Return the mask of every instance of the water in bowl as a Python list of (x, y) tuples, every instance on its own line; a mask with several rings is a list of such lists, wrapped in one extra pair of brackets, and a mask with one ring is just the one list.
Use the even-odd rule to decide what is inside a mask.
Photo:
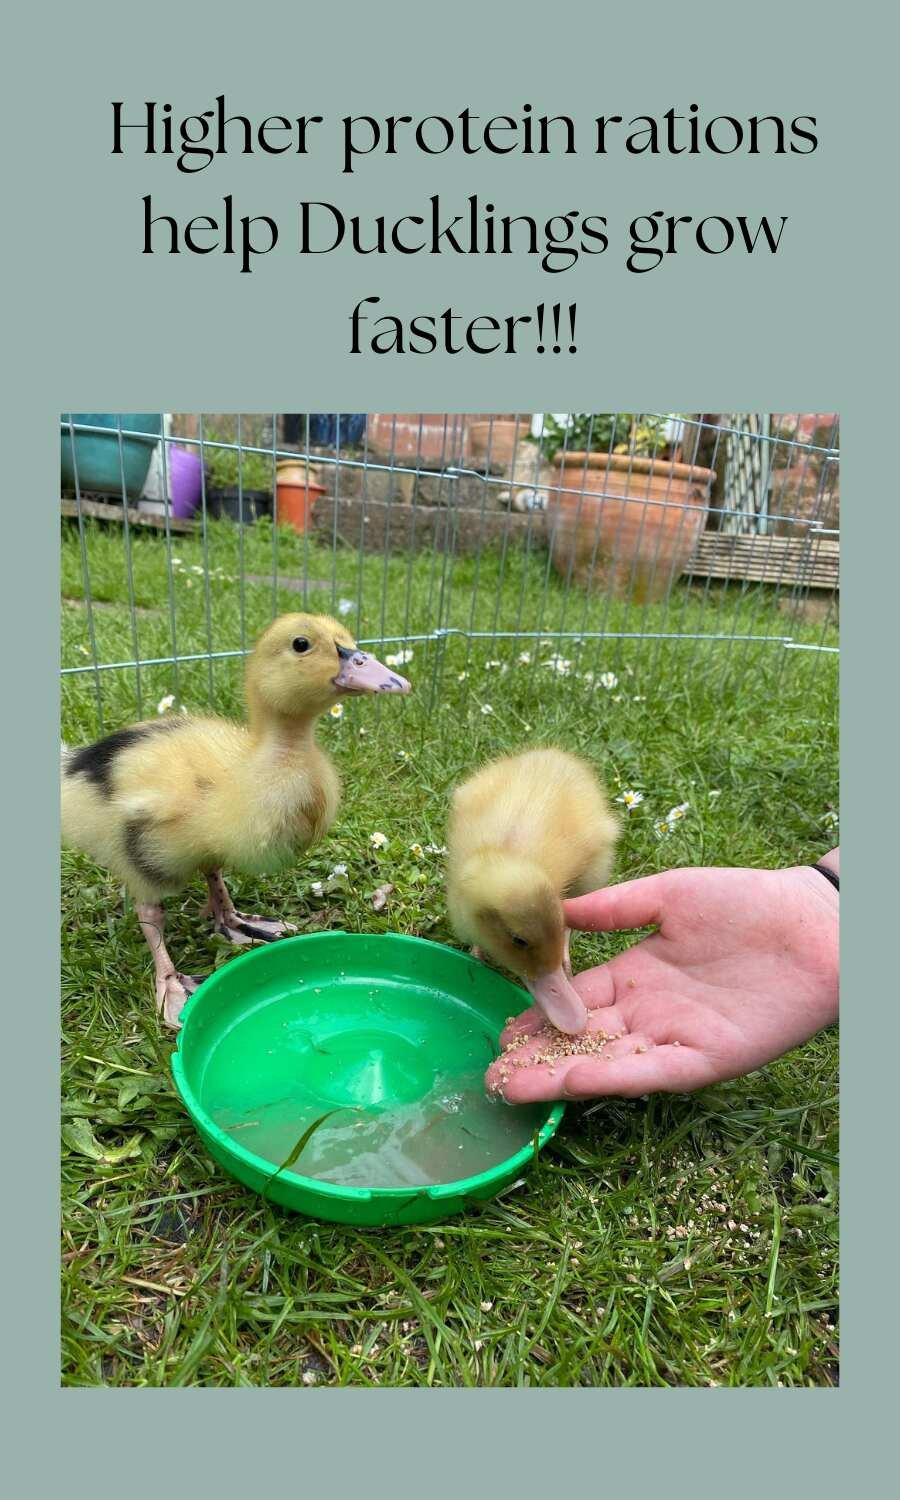
[[(530, 1141), (546, 1117), (546, 1110), (525, 1106), (512, 1108), (485, 1096), (482, 1071), (467, 1077), (438, 1077), (426, 1096), (408, 1103), (373, 1109), (364, 1105), (339, 1107), (319, 1126), (289, 1170), (308, 1177), (347, 1186), (390, 1188), (439, 1184), (478, 1175), (510, 1157)], [(236, 1118), (234, 1110), (224, 1109), (213, 1114), (217, 1125), (245, 1148), (275, 1167), (288, 1159), (306, 1129), (323, 1114), (321, 1101), (304, 1098), (302, 1089), (291, 1096), (254, 1107), (251, 1118)]]

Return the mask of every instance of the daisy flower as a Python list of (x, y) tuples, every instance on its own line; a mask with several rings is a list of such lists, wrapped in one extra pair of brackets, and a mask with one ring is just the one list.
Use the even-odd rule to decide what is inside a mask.
[(310, 890), (312, 894), (317, 897), (321, 897), (324, 893), (324, 886), (322, 881), (316, 881), (311, 884)]
[(600, 685), (607, 690), (612, 691), (618, 684), (618, 679), (616, 675), (610, 671), (601, 673), (598, 679)]
[(547, 659), (545, 665), (553, 669), (561, 676), (568, 676), (571, 669), (571, 661), (558, 655), (554, 655)]
[(491, 705), (486, 703), (481, 705), (481, 710), (480, 710), (483, 715), (491, 715), (494, 711)]
[(468, 671), (461, 671), (459, 674), (458, 672), (457, 681), (462, 682), (466, 680), (468, 676)]
[(485, 662), (485, 669), (497, 669), (503, 665), (501, 661), (496, 659), (492, 659)]
[(398, 667), (404, 665), (413, 660), (414, 654), (413, 649), (405, 649), (396, 653), (385, 656), (385, 664), (392, 667)]
[(337, 863), (331, 871), (331, 878), (338, 877), (346, 877), (348, 873), (348, 868), (346, 863)]
[(839, 824), (839, 815), (833, 810), (829, 809), (824, 815), (822, 820), (823, 824), (826, 828), (836, 828)]
[(672, 827), (677, 822), (683, 819), (690, 805), (687, 801), (669, 810), (666, 816), (667, 823)]
[(624, 790), (622, 794), (615, 799), (616, 801), (624, 804), (629, 812), (638, 806), (643, 802), (644, 798), (643, 794), (637, 790)]
[(351, 612), (355, 607), (354, 601), (349, 599), (341, 598), (338, 603), (337, 609), (340, 616), (344, 616)]
[(582, 680), (589, 684), (593, 683), (595, 679), (595, 675), (593, 671), (587, 671), (582, 674)]
[(422, 858), (424, 854), (424, 850), (422, 846), (417, 843), (410, 844), (410, 852), (417, 858)]
[(344, 708), (343, 704), (338, 703), (331, 706), (329, 712), (331, 717), (335, 719), (342, 719), (344, 712)]
[(658, 837), (663, 838), (672, 832), (672, 825), (665, 819), (655, 821), (654, 826), (654, 830)]
[(175, 700), (174, 694), (170, 694), (163, 697), (159, 702), (157, 706), (157, 713), (160, 715), (164, 714), (173, 707)]
[(439, 846), (433, 843), (430, 843), (425, 846), (425, 852), (427, 853), (439, 855), (445, 855), (448, 853), (446, 846)]
[(520, 665), (528, 665), (532, 662), (531, 652), (524, 650), (519, 653), (517, 660)]
[(385, 835), (381, 831), (376, 831), (371, 834), (369, 838), (369, 842), (372, 847), (377, 850), (385, 849), (388, 845), (388, 841)]

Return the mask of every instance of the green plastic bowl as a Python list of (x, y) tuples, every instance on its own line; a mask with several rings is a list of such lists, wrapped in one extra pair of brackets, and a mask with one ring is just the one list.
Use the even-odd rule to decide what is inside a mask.
[(321, 1100), (323, 1112), (341, 1106), (385, 1108), (413, 1103), (433, 1088), (438, 1060), (442, 1073), (468, 1074), (491, 1063), (506, 1017), (521, 1012), (529, 997), (503, 976), (453, 948), (403, 935), (327, 932), (284, 939), (231, 960), (204, 982), (186, 1004), (172, 1067), (176, 1087), (211, 1156), (234, 1178), (280, 1205), (315, 1218), (368, 1226), (434, 1222), (494, 1196), (524, 1170), (556, 1131), (564, 1113), (563, 1104), (536, 1106), (535, 1134), (524, 1147), (476, 1176), (424, 1186), (358, 1188), (317, 1179), (286, 1169), (273, 1176), (280, 1164), (256, 1155), (218, 1125), (209, 1111), (231, 1093), (236, 1105), (251, 1096), (281, 1097), (302, 1067), (304, 1094)]

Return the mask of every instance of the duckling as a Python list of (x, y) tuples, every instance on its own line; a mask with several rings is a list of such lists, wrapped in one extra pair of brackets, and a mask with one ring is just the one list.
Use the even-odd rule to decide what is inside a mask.
[(571, 981), (568, 936), (561, 903), (564, 896), (583, 894), (607, 883), (620, 828), (595, 773), (586, 762), (560, 749), (534, 749), (488, 764), (455, 790), (448, 828), (447, 897), (451, 922), (460, 939), (472, 945), (476, 957), (482, 951), (523, 980), (539, 1010), (560, 1030), (574, 1035), (586, 1029), (587, 1012)]
[(409, 682), (357, 647), (346, 627), (330, 617), (296, 613), (278, 617), (263, 631), (248, 658), (245, 675), (247, 724), (212, 716), (180, 716), (133, 724), (79, 750), (64, 749), (62, 775), (62, 831), (65, 844), (84, 852), (123, 881), (134, 897), (140, 926), (153, 956), (157, 1007), (168, 1024), (178, 1029), (181, 1009), (200, 981), (177, 970), (165, 946), (163, 897), (177, 892), (198, 872), (206, 878), (209, 897), (201, 915), (212, 917), (216, 931), (237, 944), (271, 941), (294, 928), (290, 924), (236, 911), (222, 876), (223, 865), (251, 874), (273, 873), (292, 865), (298, 854), (323, 836), (336, 815), (341, 791), (337, 771), (315, 740), (315, 721), (342, 697), (370, 692), (409, 692)]

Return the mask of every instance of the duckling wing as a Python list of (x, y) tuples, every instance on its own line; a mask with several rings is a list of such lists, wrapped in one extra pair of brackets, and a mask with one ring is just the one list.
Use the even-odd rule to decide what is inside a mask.
[(239, 749), (241, 730), (225, 721), (172, 718), (131, 726), (71, 754), (64, 765), (62, 792), (62, 831), (66, 843), (81, 849), (125, 881), (139, 900), (151, 900), (180, 887), (199, 868), (215, 863), (218, 839), (212, 793), (225, 784)]

